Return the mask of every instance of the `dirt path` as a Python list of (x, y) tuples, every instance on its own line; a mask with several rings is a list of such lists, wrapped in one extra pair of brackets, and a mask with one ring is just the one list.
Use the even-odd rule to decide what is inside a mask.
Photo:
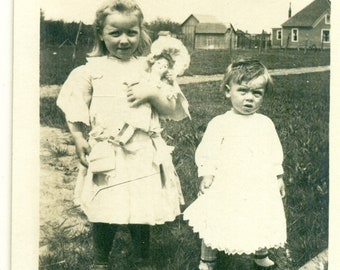
[(70, 229), (69, 233), (78, 234), (78, 232), (86, 230), (87, 221), (79, 215), (73, 214), (80, 211), (74, 207), (73, 200), (73, 196), (75, 181), (77, 173), (78, 160), (75, 155), (75, 147), (71, 143), (71, 135), (68, 133), (56, 128), (46, 127), (40, 126), (40, 207), (39, 211), (40, 217), (40, 255), (47, 255), (49, 251), (48, 245), (52, 236), (66, 228)]
[[(273, 76), (278, 76), (294, 74), (312, 73), (317, 72), (321, 72), (330, 71), (330, 66), (319, 66), (315, 67), (296, 68), (286, 69), (277, 69), (269, 70), (269, 73)], [(219, 81), (223, 79), (223, 74), (217, 74), (213, 75), (203, 75), (185, 76), (177, 78), (177, 80), (180, 85), (194, 83), (199, 83), (213, 81)], [(41, 97), (56, 97), (59, 92), (61, 85), (47, 85), (40, 88), (41, 93), (40, 94)]]
[[(330, 66), (319, 66), (317, 67), (293, 68), (289, 69), (277, 69), (269, 70), (269, 73), (273, 76), (277, 76), (295, 74), (311, 73), (328, 71), (330, 70)], [(222, 80), (223, 76), (223, 74), (218, 74), (214, 75), (201, 75), (187, 76), (179, 77), (177, 80), (179, 84), (198, 83), (210, 81), (217, 81)]]

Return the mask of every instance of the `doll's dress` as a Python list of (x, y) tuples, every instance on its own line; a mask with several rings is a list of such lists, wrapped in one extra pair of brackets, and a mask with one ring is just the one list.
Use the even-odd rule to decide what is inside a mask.
[[(143, 103), (138, 106), (134, 107), (129, 107), (128, 112), (125, 117), (118, 135), (117, 138), (118, 143), (125, 145), (132, 137), (137, 129), (149, 132), (159, 128), (159, 115), (153, 111), (151, 105), (148, 103)], [(139, 82), (126, 82), (127, 87), (130, 85), (134, 85), (130, 87), (143, 89), (153, 87), (160, 91), (160, 89), (169, 93), (170, 93), (179, 85), (171, 86), (164, 82), (160, 81), (156, 83), (147, 79), (150, 73), (146, 72), (140, 76), (142, 77)]]
[[(160, 135), (160, 124), (149, 132), (137, 130), (126, 145), (111, 144), (114, 155), (112, 167), (108, 173), (94, 173), (89, 169), (80, 166), (75, 192), (75, 203), (79, 203), (90, 221), (120, 224), (162, 224), (167, 221), (172, 221), (180, 212), (180, 204), (184, 203), (179, 180), (172, 162), (171, 147), (167, 145)], [(72, 71), (62, 88), (57, 101), (58, 105), (65, 114), (67, 121), (74, 122), (81, 122), (90, 126), (94, 133), (101, 129), (100, 136), (90, 136), (89, 143), (93, 148), (98, 142), (109, 141), (118, 134), (121, 123), (129, 109), (124, 83), (129, 80), (139, 80), (144, 71), (144, 58), (133, 58), (128, 61), (121, 61), (115, 58), (104, 56), (88, 58), (88, 62)], [(174, 97), (180, 108), (171, 115), (161, 116), (169, 119), (180, 120), (188, 116), (188, 102), (180, 91)], [(166, 169), (166, 173), (161, 172)]]

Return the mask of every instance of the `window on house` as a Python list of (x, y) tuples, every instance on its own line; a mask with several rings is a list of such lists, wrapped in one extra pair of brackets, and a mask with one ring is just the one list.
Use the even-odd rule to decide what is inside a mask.
[(323, 29), (321, 32), (321, 39), (322, 39), (321, 41), (325, 43), (329, 43), (330, 41), (330, 31), (327, 29)]
[(291, 30), (291, 38), (292, 42), (298, 42), (298, 29), (294, 28)]
[(325, 17), (325, 22), (326, 24), (330, 24), (330, 14), (327, 14)]
[(283, 31), (279, 30), (277, 32), (277, 40), (281, 40), (282, 32)]
[(207, 47), (210, 48), (214, 48), (213, 38), (212, 37), (208, 37), (207, 40)]

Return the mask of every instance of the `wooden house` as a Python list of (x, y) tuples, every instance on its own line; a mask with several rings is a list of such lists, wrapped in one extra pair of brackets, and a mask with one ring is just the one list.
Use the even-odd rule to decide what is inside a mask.
[(272, 44), (274, 47), (293, 48), (319, 48), (323, 49), (330, 48), (330, 0), (315, 0), (281, 25), (281, 28), (272, 28)]
[(235, 30), (231, 24), (227, 25), (224, 24), (218, 20), (213, 16), (208, 15), (204, 15), (192, 14), (181, 24), (182, 34), (183, 43), (189, 48), (194, 49), (222, 49), (233, 48), (237, 45), (236, 34)]
[(237, 39), (237, 48), (242, 49), (248, 49), (252, 48), (253, 45), (252, 38), (251, 34), (250, 34), (239, 29), (236, 31)]
[(261, 34), (253, 34), (251, 35), (252, 41), (252, 48), (264, 48), (271, 47), (271, 34), (263, 30)]

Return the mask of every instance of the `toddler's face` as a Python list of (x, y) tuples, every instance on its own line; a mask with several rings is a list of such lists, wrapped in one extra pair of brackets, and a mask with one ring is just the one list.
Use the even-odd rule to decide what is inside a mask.
[(156, 60), (152, 66), (151, 68), (151, 72), (156, 75), (156, 74), (160, 77), (162, 77), (168, 69), (169, 67), (168, 59), (167, 61), (165, 58), (161, 58), (157, 60)]
[(249, 115), (255, 113), (260, 107), (263, 101), (264, 94), (267, 82), (264, 76), (261, 76), (247, 82), (241, 82), (241, 84), (236, 83), (232, 81), (229, 86), (229, 90), (226, 94), (227, 98), (230, 98), (233, 107), (236, 112), (243, 115)]
[(124, 60), (130, 59), (133, 54), (136, 50), (139, 44), (140, 38), (140, 28), (138, 19), (134, 14), (127, 15), (116, 11), (106, 17), (102, 33), (100, 37), (104, 43), (110, 55), (118, 58)]

